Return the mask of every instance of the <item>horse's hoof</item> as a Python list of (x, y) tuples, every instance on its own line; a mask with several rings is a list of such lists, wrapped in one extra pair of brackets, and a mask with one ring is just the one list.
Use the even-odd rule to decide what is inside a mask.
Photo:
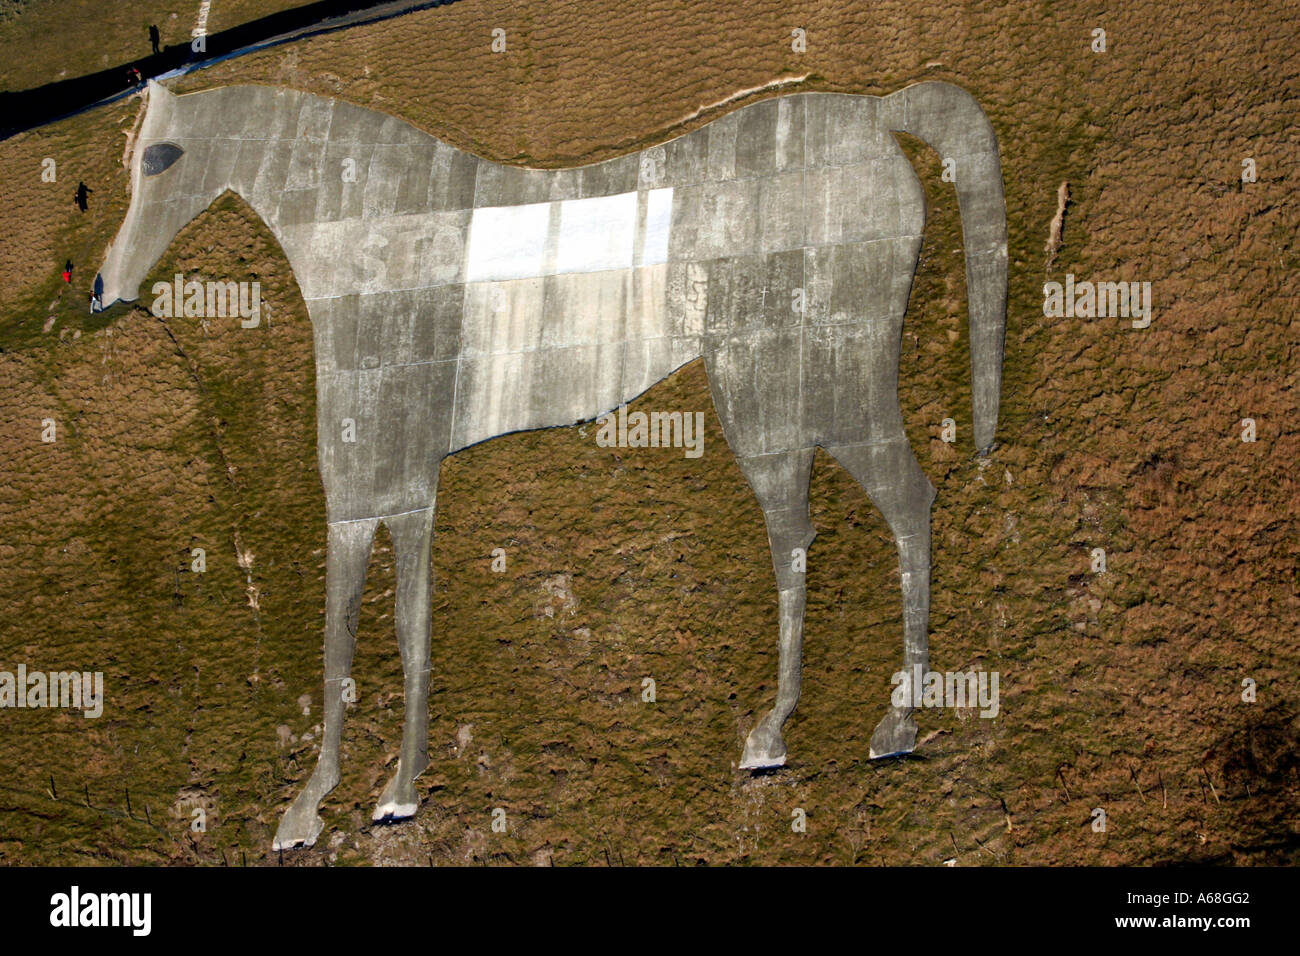
[(879, 759), (911, 753), (914, 748), (918, 730), (910, 709), (891, 708), (874, 731), (870, 742), (869, 759)]
[(380, 801), (372, 815), (372, 822), (381, 823), (388, 823), (408, 819), (415, 816), (419, 803), (411, 802)]
[(316, 841), (323, 828), (323, 819), (313, 811), (309, 813), (295, 813), (295, 809), (291, 807), (284, 816), (273, 842), (273, 850), (277, 851), (311, 847)]
[(739, 768), (743, 770), (759, 770), (779, 768), (786, 764), (786, 746), (779, 732), (773, 733), (767, 731), (764, 724), (760, 722), (748, 735)]
[(404, 773), (401, 763), (399, 761), (398, 769), (383, 792), (372, 815), (372, 822), (379, 823), (395, 822), (413, 817), (417, 813), (419, 802), (412, 777)]

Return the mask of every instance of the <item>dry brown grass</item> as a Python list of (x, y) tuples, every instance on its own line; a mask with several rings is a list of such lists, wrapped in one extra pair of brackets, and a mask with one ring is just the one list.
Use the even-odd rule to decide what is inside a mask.
[[(7, 54), (0, 59), (0, 90), (22, 90), (58, 80), (85, 75), (150, 55), (149, 25), (158, 25), (163, 47), (188, 42), (197, 21), (200, 0), (162, 4), (157, 0), (20, 0), (15, 16), (0, 19), (0, 49)], [(208, 21), (209, 34), (279, 11), (301, 5), (301, 0), (213, 0)]]

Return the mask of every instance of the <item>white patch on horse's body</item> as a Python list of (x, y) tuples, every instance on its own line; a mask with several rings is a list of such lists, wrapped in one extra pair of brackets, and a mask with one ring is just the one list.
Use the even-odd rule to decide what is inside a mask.
[[(667, 187), (642, 193), (630, 192), (601, 197), (474, 209), (470, 224), (465, 277), (466, 282), (511, 280), (572, 273), (592, 273), (666, 262), (673, 190)], [(638, 202), (645, 203), (645, 220), (638, 225)]]
[(559, 204), (560, 210), (557, 250), (554, 270), (555, 274), (597, 272), (631, 267), (638, 193), (629, 192), (610, 196), (564, 201)]
[(471, 218), (466, 265), (465, 281), (502, 280), (536, 277), (543, 274), (545, 250), (552, 202), (500, 207), (486, 207), (475, 209)]
[(672, 188), (662, 188), (648, 191), (647, 196), (647, 213), (645, 227), (643, 234), (643, 255), (636, 265), (653, 265), (668, 262), (668, 254), (673, 192)]

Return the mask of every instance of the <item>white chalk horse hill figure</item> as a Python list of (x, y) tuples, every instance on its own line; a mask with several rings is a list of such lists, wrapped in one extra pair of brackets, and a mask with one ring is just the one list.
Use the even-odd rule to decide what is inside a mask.
[[(805, 584), (791, 557), (813, 541), (808, 495), (813, 453), (822, 447), (861, 483), (897, 537), (904, 607), (904, 667), (928, 666), (931, 486), (905, 438), (897, 391), (902, 326), (926, 217), (925, 191), (892, 132), (915, 134), (952, 163), (963, 226), (969, 305), (975, 443), (982, 453), (993, 444), (1000, 395), (1007, 280), (1007, 233), (999, 152), (993, 129), (973, 97), (953, 85), (925, 81), (884, 97), (799, 92), (754, 102), (656, 147), (583, 167), (543, 171), (498, 164), (452, 147), (399, 119), (337, 100), (283, 88), (233, 85), (179, 96), (151, 83), (146, 114), (131, 156), (131, 205), (103, 263), (104, 303), (130, 301), (181, 228), (229, 190), (243, 198), (267, 224), (287, 256), (312, 319), (318, 402), (318, 458), (328, 511), (323, 737), (315, 771), (282, 818), (275, 847), (311, 846), (322, 830), (318, 804), (338, 783), (344, 680), (349, 676), (365, 570), (378, 523), (389, 527), (397, 561), (396, 625), (405, 675), (405, 720), (399, 764), (373, 815), (382, 822), (414, 816), (419, 802), (414, 780), (427, 766), (432, 534), (440, 463), (451, 453), (503, 433), (588, 421), (645, 392), (681, 366), (702, 356), (722, 429), (764, 512), (779, 598), (779, 669), (776, 702), (748, 734), (741, 768), (781, 767), (787, 756), (781, 729), (799, 699)], [(909, 752), (916, 741), (913, 708), (891, 705), (870, 739), (872, 757)]]

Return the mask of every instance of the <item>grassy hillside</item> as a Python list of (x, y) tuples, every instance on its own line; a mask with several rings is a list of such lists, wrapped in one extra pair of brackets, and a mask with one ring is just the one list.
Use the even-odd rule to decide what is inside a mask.
[[(7, 55), (0, 59), (0, 90), (20, 90), (91, 73), (150, 55), (149, 26), (158, 25), (162, 47), (188, 43), (197, 24), (201, 0), (165, 3), (149, 0), (0, 0), (0, 47)], [(210, 34), (301, 4), (295, 0), (211, 0), (205, 27)]]

